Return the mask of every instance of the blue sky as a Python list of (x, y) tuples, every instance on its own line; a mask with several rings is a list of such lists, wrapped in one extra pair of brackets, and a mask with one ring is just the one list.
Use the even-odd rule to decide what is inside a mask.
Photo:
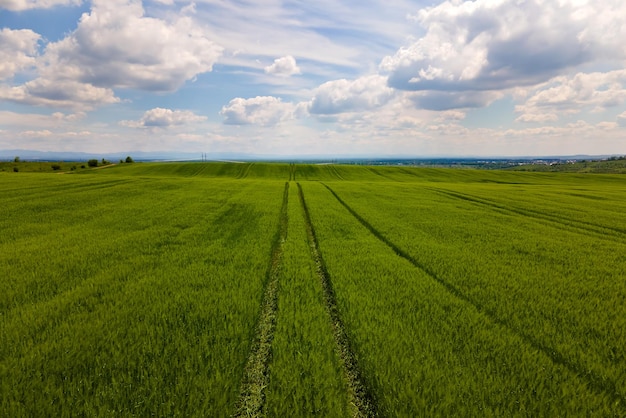
[(226, 152), (281, 155), (525, 156), (529, 155), (626, 154), (626, 3), (620, 0), (588, 0), (365, 1), (195, 0), (0, 0), (0, 149), (27, 149), (48, 151), (123, 152), (129, 151)]

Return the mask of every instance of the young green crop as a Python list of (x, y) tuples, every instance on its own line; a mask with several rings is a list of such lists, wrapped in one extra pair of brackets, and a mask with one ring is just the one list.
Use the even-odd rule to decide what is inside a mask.
[[(323, 185), (306, 183), (303, 187), (310, 203), (312, 219), (317, 231), (321, 249), (336, 291), (339, 306), (365, 376), (377, 399), (381, 413), (388, 415), (425, 416), (473, 416), (482, 415), (505, 416), (549, 416), (557, 414), (589, 414), (610, 415), (619, 414), (623, 407), (616, 403), (613, 394), (597, 390), (566, 365), (555, 362), (551, 356), (531, 344), (503, 321), (455, 294), (420, 268), (399, 255), (352, 214)], [(385, 204), (386, 213), (378, 212), (383, 195), (390, 202), (389, 188), (374, 190), (355, 184), (333, 183), (331, 187), (349, 195), (351, 203), (360, 195), (358, 208), (367, 214), (376, 213), (382, 218), (390, 218), (391, 209)], [(404, 218), (391, 218), (395, 225), (405, 225), (402, 237), (413, 237), (417, 231), (406, 227), (407, 223), (425, 221), (422, 217), (406, 214)], [(437, 246), (444, 260), (452, 254)], [(421, 201), (413, 189), (405, 193)], [(401, 195), (400, 188), (394, 188), (396, 196)], [(366, 199), (373, 194), (377, 195), (377, 199)]]
[[(556, 364), (564, 366), (588, 385), (591, 391), (607, 396), (623, 406), (626, 395), (626, 388), (621, 377), (626, 367), (620, 348), (625, 346), (626, 313), (623, 302), (626, 289), (622, 273), (626, 265), (626, 242), (617, 230), (608, 230), (602, 235), (602, 229), (620, 225), (621, 212), (612, 213), (608, 209), (594, 221), (595, 225), (585, 224), (575, 218), (567, 219), (567, 212), (557, 205), (543, 216), (531, 197), (523, 193), (524, 200), (516, 199), (512, 187), (499, 185), (465, 186), (453, 195), (441, 194), (444, 189), (428, 187), (387, 185), (384, 190), (374, 186), (352, 187), (346, 184), (334, 183), (331, 188), (384, 237), (396, 245), (435, 279), (441, 282), (476, 308), (521, 337), (529, 349), (542, 351)], [(506, 198), (506, 205), (495, 206), (468, 199), (480, 192), (482, 202), (502, 201)], [(572, 187), (564, 184), (551, 189), (560, 194)], [(624, 198), (616, 197), (617, 201), (607, 202), (607, 209)], [(590, 208), (581, 206), (579, 211), (591, 213)], [(540, 189), (545, 193), (552, 188), (545, 186)], [(566, 203), (573, 199), (564, 197)]]
[(170, 162), (166, 163), (147, 163), (123, 164), (105, 169), (86, 172), (82, 174), (95, 174), (109, 176), (121, 176), (171, 177), (193, 177), (204, 178), (277, 180), (288, 181), (290, 168), (289, 164), (283, 163), (225, 162)]
[(282, 192), (281, 183), (222, 181), (218, 183), (180, 179), (118, 179), (103, 177), (66, 176), (62, 181), (53, 181), (51, 191), (40, 188), (40, 177), (20, 180), (26, 197), (19, 198), (17, 190), (1, 204), (3, 235), (0, 245), (0, 313), (0, 409), (8, 416), (83, 414), (90, 415), (223, 415), (234, 406), (257, 314), (273, 236), (276, 230)]
[[(288, 234), (280, 248), (276, 319), (267, 366), (268, 377), (263, 410), (266, 415), (303, 415), (344, 416), (352, 412), (350, 387), (332, 323), (340, 321), (354, 365), (364, 382), (364, 389), (382, 416), (622, 416), (625, 412), (626, 284), (622, 275), (626, 267), (626, 189), (622, 176), (358, 166), (207, 162), (199, 163), (135, 163), (65, 175), (0, 171), (0, 416), (87, 415), (229, 416), (237, 406), (247, 358), (253, 346), (266, 280), (271, 275), (285, 182), (292, 180), (288, 208)], [(301, 182), (338, 315), (328, 316), (327, 300), (307, 238), (307, 226), (293, 181)]]
[(284, 254), (279, 287), (278, 311), (276, 329), (273, 342), (273, 358), (269, 372), (270, 376), (265, 412), (269, 416), (318, 416), (331, 417), (348, 416), (347, 396), (338, 356), (335, 350), (330, 319), (326, 310), (320, 282), (308, 245), (304, 220), (295, 185), (292, 183), (288, 207), (289, 228), (287, 238), (283, 245)]

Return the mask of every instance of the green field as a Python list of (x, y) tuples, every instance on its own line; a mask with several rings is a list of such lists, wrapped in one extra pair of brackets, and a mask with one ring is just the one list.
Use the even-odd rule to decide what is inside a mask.
[(96, 170), (78, 169), (61, 176), (22, 164), (20, 171), (0, 171), (0, 417), (60, 416), (408, 416), (521, 416), (626, 416), (626, 181), (624, 175), (261, 163), (134, 163)]

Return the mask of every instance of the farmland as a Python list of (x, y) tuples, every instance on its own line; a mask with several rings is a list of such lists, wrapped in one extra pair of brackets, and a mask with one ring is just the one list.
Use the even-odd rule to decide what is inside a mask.
[(0, 177), (0, 416), (250, 416), (626, 416), (626, 179), (621, 175), (437, 169), (427, 168), (255, 163), (140, 163), (62, 174), (1, 171)]

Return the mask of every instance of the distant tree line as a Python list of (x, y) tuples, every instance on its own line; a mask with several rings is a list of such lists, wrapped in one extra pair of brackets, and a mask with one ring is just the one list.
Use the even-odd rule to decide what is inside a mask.
[[(91, 159), (87, 161), (88, 166), (94, 168), (99, 166), (100, 165), (104, 166), (109, 164), (110, 166), (111, 162), (103, 158), (100, 161), (96, 159)], [(134, 163), (134, 161), (132, 157), (131, 156), (127, 156), (125, 160), (120, 159), (119, 162), (120, 164), (125, 163)]]

